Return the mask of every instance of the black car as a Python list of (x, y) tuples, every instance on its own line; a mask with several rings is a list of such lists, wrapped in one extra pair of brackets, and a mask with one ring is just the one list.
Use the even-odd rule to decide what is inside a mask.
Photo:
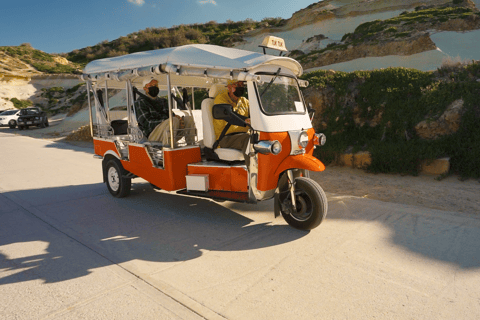
[(27, 108), (21, 110), (20, 114), (17, 120), (18, 130), (28, 129), (30, 125), (34, 125), (43, 128), (49, 126), (47, 114), (39, 108), (35, 107)]

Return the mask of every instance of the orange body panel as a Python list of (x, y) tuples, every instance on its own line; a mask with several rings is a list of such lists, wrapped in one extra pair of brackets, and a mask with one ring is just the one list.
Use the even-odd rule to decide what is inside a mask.
[[(201, 161), (201, 153), (199, 147), (193, 148), (169, 150), (164, 151), (164, 169), (154, 167), (152, 162), (145, 147), (138, 145), (129, 145), (129, 161), (121, 160), (123, 167), (128, 171), (167, 191), (172, 191), (186, 188), (186, 183), (187, 165), (193, 163)], [(99, 140), (94, 140), (95, 153), (102, 156), (109, 150), (113, 151), (118, 155), (114, 142)]]
[(305, 150), (305, 154), (299, 155), (290, 155), (291, 149), (291, 144), (288, 132), (270, 133), (260, 132), (260, 140), (268, 140), (272, 141), (277, 140), (282, 144), (282, 151), (277, 155), (268, 154), (268, 155), (258, 154), (258, 178), (257, 189), (261, 191), (266, 191), (271, 190), (277, 187), (279, 176), (283, 171), (294, 168), (305, 169), (312, 171), (321, 171), (325, 170), (325, 166), (317, 159), (313, 155), (313, 151), (314, 147), (313, 142), (313, 137), (315, 133), (314, 129), (312, 128), (307, 131), (309, 139), (309, 142)]
[(248, 172), (244, 168), (240, 167), (215, 166), (190, 165), (188, 168), (188, 174), (209, 174), (209, 190), (229, 191), (238, 192), (248, 192)]
[(126, 170), (134, 174), (167, 191), (172, 191), (182, 189), (186, 187), (187, 164), (201, 161), (200, 147), (195, 148), (168, 150), (164, 151), (164, 169), (156, 168), (153, 165), (145, 148), (141, 146), (135, 146), (129, 145), (129, 155), (130, 161), (122, 161), (122, 164)]
[(103, 157), (104, 157), (105, 153), (109, 150), (113, 151), (119, 158), (120, 156), (117, 150), (114, 142), (110, 141), (100, 140), (94, 139), (94, 153)]

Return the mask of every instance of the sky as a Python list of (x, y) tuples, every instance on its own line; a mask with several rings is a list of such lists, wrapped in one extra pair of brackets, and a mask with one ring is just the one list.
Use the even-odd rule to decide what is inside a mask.
[(29, 43), (34, 48), (50, 53), (65, 53), (97, 44), (105, 40), (111, 41), (120, 37), (150, 27), (170, 27), (183, 24), (205, 23), (213, 20), (221, 24), (227, 20), (240, 21), (248, 18), (259, 21), (267, 17), (280, 17), (286, 19), (290, 18), (294, 12), (318, 1), (312, 0), (277, 0), (273, 1), (249, 0), (238, 1), (230, 0), (85, 0), (78, 1), (66, 0), (2, 0), (0, 12), (0, 46), (17, 46), (24, 43)]

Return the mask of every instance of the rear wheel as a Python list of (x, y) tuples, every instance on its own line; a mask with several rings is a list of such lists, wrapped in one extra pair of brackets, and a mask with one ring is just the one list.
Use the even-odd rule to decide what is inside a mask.
[(119, 198), (126, 197), (130, 193), (131, 185), (131, 179), (123, 177), (124, 170), (121, 164), (118, 160), (109, 160), (105, 166), (106, 181), (107, 187), (110, 193), (115, 197)]
[(283, 192), (275, 195), (274, 207), (275, 213), (281, 213), (286, 222), (293, 227), (302, 230), (310, 230), (315, 228), (323, 221), (327, 214), (328, 208), (327, 198), (322, 188), (314, 181), (308, 178), (302, 177), (295, 178), (295, 199), (296, 207), (294, 210), (291, 198), (291, 194), (289, 190)]
[(16, 125), (16, 121), (14, 120), (10, 120), (8, 126), (9, 124), (9, 128), (11, 129), (15, 129)]
[(19, 131), (20, 130), (23, 130), (25, 128), (22, 126), (18, 126)]

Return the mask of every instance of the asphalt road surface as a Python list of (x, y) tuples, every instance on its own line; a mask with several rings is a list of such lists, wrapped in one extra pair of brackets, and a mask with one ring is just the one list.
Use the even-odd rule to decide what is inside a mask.
[(219, 202), (157, 191), (142, 179), (133, 180), (131, 196), (121, 199), (112, 198), (102, 181), (101, 161), (93, 158), (93, 148), (16, 135), (17, 131), (1, 128), (0, 136), (0, 319), (298, 319), (480, 319), (480, 219), (475, 216), (328, 193), (329, 211), (326, 221), (313, 231), (305, 232), (291, 228), (280, 218), (274, 219), (272, 200), (255, 205)]

